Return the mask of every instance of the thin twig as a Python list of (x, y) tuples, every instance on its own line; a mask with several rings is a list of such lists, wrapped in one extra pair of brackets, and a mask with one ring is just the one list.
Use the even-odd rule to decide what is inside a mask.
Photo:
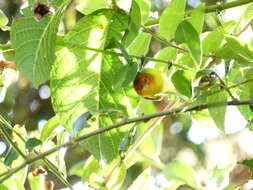
[[(81, 45), (73, 44), (68, 44), (73, 47), (77, 47), (84, 48), (84, 49), (92, 51), (97, 52), (104, 54), (113, 55), (121, 57), (125, 57), (124, 56), (122, 53), (118, 53), (114, 51), (98, 49), (85, 46)], [(145, 57), (145, 60), (148, 61), (158, 62), (168, 64), (168, 61), (166, 60), (158, 59), (150, 57)], [(173, 63), (173, 66), (186, 70), (192, 70), (192, 69), (175, 63)], [(143, 59), (143, 56), (129, 55), (130, 57), (135, 58), (140, 60)]]
[[(227, 2), (222, 4), (218, 4), (205, 7), (205, 13), (216, 12), (216, 11), (220, 11), (236, 7), (241, 6), (246, 4), (251, 3), (253, 2), (253, 0), (236, 0), (238, 1)], [(154, 20), (150, 20), (144, 24), (146, 25), (144, 26), (150, 26), (154, 25), (159, 24), (159, 19), (152, 19)], [(185, 12), (186, 17), (190, 15), (192, 12), (192, 10)]]
[[(184, 112), (199, 111), (213, 107), (217, 107), (224, 106), (223, 102), (215, 102), (217, 103), (207, 104), (203, 104), (190, 108), (178, 108), (176, 109), (163, 111), (134, 118), (130, 119), (126, 119), (112, 125), (102, 128), (99, 129), (84, 135), (73, 139), (63, 144), (58, 145), (55, 147), (38, 155), (26, 160), (26, 162), (25, 162), (19, 166), (10, 170), (8, 174), (2, 178), (0, 180), (0, 184), (10, 177), (15, 173), (23, 168), (27, 165), (28, 165), (49, 155), (65, 147), (71, 146), (74, 144), (78, 143), (91, 137), (105, 132), (114, 129), (118, 128), (131, 123), (139, 122), (155, 118), (179, 113)], [(249, 100), (245, 100), (247, 101), (229, 101), (227, 102), (227, 106), (248, 105), (252, 105), (253, 101)]]
[(250, 25), (253, 21), (253, 19), (252, 17), (249, 21), (242, 29), (237, 35), (236, 33), (237, 38), (239, 36), (244, 32), (245, 32)]

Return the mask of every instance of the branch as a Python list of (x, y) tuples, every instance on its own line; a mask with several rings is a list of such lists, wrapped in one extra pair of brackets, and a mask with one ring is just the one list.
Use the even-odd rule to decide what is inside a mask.
[[(19, 148), (12, 140), (8, 133), (3, 126), (3, 128), (2, 129), (2, 124), (3, 124), (9, 129), (14, 132), (25, 145), (26, 141), (26, 140), (7, 122), (4, 117), (0, 114), (0, 132), (1, 130), (3, 134), (6, 139), (19, 154), (20, 154), (26, 161), (27, 157)], [(47, 158), (43, 158), (43, 162), (60, 181), (71, 189), (72, 189), (72, 187), (70, 183), (66, 180), (60, 171), (58, 171), (57, 167), (49, 160)], [(0, 175), (0, 177), (4, 175), (8, 174), (8, 170)], [(39, 151), (38, 153), (35, 149), (34, 152), (37, 155), (39, 155)]]
[[(238, 1), (234, 1), (221, 4), (212, 5), (205, 8), (205, 13), (215, 12), (217, 11), (221, 11), (227, 9), (229, 9), (235, 7), (240, 6), (253, 2), (253, 0), (236, 0)], [(144, 26), (149, 26), (159, 24), (159, 19), (152, 19), (154, 20), (150, 20), (144, 24), (146, 25)], [(184, 14), (187, 16), (191, 14), (192, 10), (190, 11), (188, 11)]]
[[(224, 106), (224, 104), (219, 103), (221, 102), (215, 102), (217, 103), (209, 104), (203, 104), (190, 108), (184, 109), (186, 108), (179, 108), (171, 110), (163, 111), (152, 114), (142, 116), (130, 119), (126, 119), (119, 122), (106, 127), (102, 128), (99, 129), (84, 135), (73, 139), (66, 143), (62, 144), (59, 145), (41, 154), (28, 159), (22, 164), (19, 166), (14, 168), (8, 172), (4, 172), (5, 174), (8, 173), (7, 175), (0, 179), (0, 184), (17, 172), (26, 166), (38, 160), (42, 159), (51, 154), (65, 147), (71, 146), (74, 144), (78, 143), (91, 137), (105, 132), (114, 129), (118, 128), (131, 123), (139, 122), (151, 119), (168, 115), (173, 115), (179, 113), (183, 113), (193, 111), (199, 111), (213, 107), (217, 107)], [(227, 106), (248, 105), (252, 105), (253, 101), (249, 100), (245, 100), (247, 101), (229, 101), (227, 102)], [(0, 174), (1, 177), (4, 174)]]

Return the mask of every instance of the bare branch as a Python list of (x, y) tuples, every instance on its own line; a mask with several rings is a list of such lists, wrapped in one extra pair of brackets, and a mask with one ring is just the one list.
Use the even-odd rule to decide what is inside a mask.
[[(80, 142), (89, 138), (96, 135), (118, 128), (131, 123), (139, 122), (159, 117), (181, 113), (193, 111), (199, 111), (213, 107), (217, 107), (224, 106), (224, 104), (219, 103), (221, 102), (215, 102), (217, 103), (207, 104), (203, 104), (190, 108), (178, 108), (171, 110), (167, 110), (163, 111), (134, 118), (130, 119), (126, 119), (119, 122), (106, 127), (102, 128), (99, 129), (84, 135), (73, 139), (66, 143), (62, 144), (59, 145), (45, 152), (26, 160), (24, 163), (17, 167), (12, 169), (8, 172), (4, 172), (6, 175), (0, 179), (0, 184), (2, 183), (14, 174), (26, 166), (38, 160), (42, 159), (51, 154), (61, 149), (62, 148), (67, 147)], [(253, 105), (253, 101), (249, 100), (245, 100), (247, 101), (229, 101), (227, 102), (227, 106), (249, 105)], [(1, 173), (0, 176), (4, 176)]]

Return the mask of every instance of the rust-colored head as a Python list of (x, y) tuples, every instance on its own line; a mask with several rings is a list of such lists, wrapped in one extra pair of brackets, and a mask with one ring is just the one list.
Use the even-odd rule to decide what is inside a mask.
[(150, 68), (146, 68), (139, 72), (135, 79), (133, 84), (134, 88), (138, 95), (142, 96), (146, 98), (152, 98), (150, 99), (157, 98), (156, 94), (163, 93), (165, 92), (165, 90), (166, 82), (162, 75), (162, 73), (158, 70)]

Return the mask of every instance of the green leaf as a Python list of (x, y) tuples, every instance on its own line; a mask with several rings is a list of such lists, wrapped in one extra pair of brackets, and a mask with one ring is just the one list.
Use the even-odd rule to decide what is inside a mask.
[(166, 47), (162, 49), (156, 54), (155, 58), (156, 57), (158, 59), (165, 60), (163, 61), (175, 60), (177, 55), (178, 51), (176, 48), (170, 47)]
[(0, 189), (3, 190), (9, 190), (8, 187), (2, 184), (0, 184)]
[(215, 189), (223, 189), (224, 187), (224, 183), (228, 184), (226, 182), (228, 173), (231, 171), (234, 166), (234, 164), (231, 164), (226, 167), (224, 168), (217, 168), (217, 167), (213, 169), (212, 174), (212, 179), (216, 179), (215, 182)]
[(239, 19), (238, 21), (237, 19), (236, 26), (236, 27), (233, 32), (236, 34), (240, 32), (247, 23), (249, 23), (250, 19), (252, 19), (253, 15), (253, 4), (249, 3), (251, 4), (247, 4), (246, 6), (241, 7), (241, 11), (242, 13)]
[(205, 33), (205, 36), (202, 42), (203, 49), (203, 53), (206, 54), (215, 52), (221, 45), (222, 41), (223, 41), (224, 37), (223, 33), (221, 29), (216, 29), (218, 30), (215, 30), (211, 32)]
[(246, 60), (251, 63), (253, 63), (253, 48), (248, 45), (248, 44), (241, 41), (236, 38), (235, 36), (225, 35), (225, 40), (226, 38), (227, 43), (230, 48), (234, 53), (235, 54), (240, 57)]
[(180, 22), (183, 20), (185, 12), (186, 0), (172, 0), (170, 4), (168, 6), (163, 12), (161, 16), (159, 21), (160, 29), (160, 34), (169, 41), (173, 38), (174, 38), (175, 33)]
[(214, 71), (213, 70), (205, 69), (201, 70), (200, 70), (196, 73), (195, 77), (197, 80), (197, 78), (205, 76), (210, 74)]
[[(247, 92), (249, 96), (247, 96), (251, 99), (253, 99), (253, 81), (249, 81), (251, 82), (248, 82), (243, 85), (242, 86), (244, 91), (243, 93)], [(247, 67), (249, 68), (245, 68), (243, 71), (243, 79), (245, 80), (249, 80), (253, 79), (253, 67)]]
[(116, 168), (107, 184), (108, 189), (120, 189), (121, 186), (125, 179), (127, 171), (125, 166), (126, 165), (122, 163), (119, 167)]
[[(89, 111), (91, 112), (103, 109), (114, 109), (121, 110), (125, 114), (129, 114), (132, 110), (132, 104), (136, 105), (138, 100), (137, 96), (132, 88), (125, 88), (114, 91), (113, 86), (113, 80), (119, 73), (122, 64), (117, 56), (104, 54), (88, 50), (77, 45), (73, 45), (70, 47), (64, 47), (57, 52), (57, 59), (53, 66), (51, 74), (51, 87), (53, 108), (59, 116), (61, 124), (71, 133), (74, 121), (83, 113)], [(88, 19), (81, 19), (76, 27), (84, 26), (83, 31), (86, 35), (80, 39), (81, 34), (74, 28), (67, 36), (67, 40), (75, 43), (78, 38), (79, 43), (85, 46), (87, 45), (92, 48), (103, 49), (108, 38), (112, 37), (109, 29), (112, 23), (111, 20), (114, 15), (114, 10), (102, 10), (92, 14), (90, 17), (97, 17)], [(122, 128), (109, 131), (90, 138), (82, 142), (82, 145), (98, 159), (107, 162), (111, 162), (118, 154), (118, 147), (121, 139), (127, 132), (128, 128)], [(116, 122), (119, 118), (112, 114), (107, 115), (101, 114), (96, 117), (90, 128), (85, 128), (77, 134), (80, 135), (109, 125)], [(92, 26), (103, 24), (103, 28)], [(114, 28), (114, 32), (118, 33), (117, 28)], [(93, 21), (91, 24), (90, 19)]]
[(138, 179), (135, 179), (128, 189), (129, 190), (142, 190), (149, 189), (148, 184), (148, 180), (149, 180), (151, 176), (151, 172), (149, 167), (148, 169), (144, 170), (137, 178)]
[(71, 167), (68, 171), (68, 175), (73, 175), (82, 176), (83, 173), (83, 169), (85, 161), (83, 160), (81, 161), (76, 163), (72, 166)]
[(145, 32), (141, 33), (135, 38), (135, 39), (132, 44), (128, 47), (128, 51), (129, 55), (142, 56), (146, 55), (146, 54), (148, 51), (151, 39), (151, 35), (148, 33), (143, 33)]
[(32, 7), (30, 8), (34, 7), (35, 3), (35, 0), (28, 0), (28, 3), (29, 7)]
[(44, 181), (42, 177), (40, 176), (33, 176), (30, 172), (28, 176), (29, 183), (31, 190), (36, 190), (41, 189), (44, 185)]
[(86, 15), (91, 13), (96, 10), (104, 8), (108, 8), (109, 6), (106, 0), (98, 0), (94, 1), (86, 0), (77, 0), (76, 4), (76, 9), (80, 12)]
[[(161, 152), (162, 147), (163, 135), (163, 125), (159, 123), (157, 123), (157, 126), (150, 131), (150, 134), (146, 136), (139, 146), (138, 149), (142, 154), (154, 159), (155, 160), (159, 160), (159, 156)], [(152, 101), (144, 99), (141, 99), (139, 105), (138, 109), (138, 113), (141, 115), (143, 114), (144, 115), (153, 113), (157, 112), (157, 110)], [(137, 139), (140, 135), (144, 134), (143, 133), (147, 128), (147, 127), (151, 125), (153, 121), (152, 120), (144, 123), (140, 123), (137, 132)]]
[(55, 129), (59, 126), (60, 122), (59, 124), (59, 118), (57, 115), (49, 119), (43, 128), (41, 132), (40, 140), (43, 142), (48, 141), (48, 140), (53, 138), (56, 134)]
[[(107, 47), (109, 45), (115, 41), (113, 40), (121, 40), (122, 36), (122, 32), (127, 29), (129, 17), (123, 10), (119, 9), (115, 10), (111, 9), (101, 9), (96, 11), (91, 14), (86, 16), (79, 20), (79, 21), (75, 26), (64, 38), (64, 42), (68, 44), (80, 46), (84, 46), (96, 48), (92, 45), (96, 43), (98, 44), (102, 44)], [(101, 36), (105, 33), (106, 31), (106, 36)]]
[(204, 22), (204, 18), (205, 8), (204, 4), (200, 4), (197, 8), (192, 11), (189, 21), (193, 26), (198, 33), (201, 34), (203, 28)]
[(8, 23), (8, 19), (2, 10), (0, 10), (0, 29), (2, 26), (6, 26)]
[(184, 95), (190, 98), (192, 95), (192, 88), (191, 81), (189, 75), (186, 71), (182, 70), (178, 70), (172, 75), (171, 80), (174, 86), (178, 91), (179, 92)]
[(120, 89), (118, 88), (126, 87), (132, 82), (133, 82), (136, 76), (138, 71), (138, 67), (137, 63), (133, 63), (129, 65), (122, 65), (122, 66), (119, 71), (120, 75), (115, 75), (114, 82), (115, 89)]
[[(249, 105), (239, 105), (241, 106), (237, 106), (237, 108), (246, 120), (251, 120), (252, 118), (252, 112), (249, 107)], [(249, 94), (244, 92), (246, 92), (246, 90), (242, 89), (243, 90), (238, 90), (237, 93), (238, 97), (239, 95), (239, 100), (241, 101), (245, 100), (249, 100)], [(250, 86), (249, 84), (249, 88), (246, 89), (248, 89), (252, 88), (251, 85), (252, 87), (253, 83), (252, 81)], [(252, 124), (249, 125), (252, 126)]]
[(84, 168), (83, 166), (82, 180), (83, 182), (87, 182), (89, 181), (89, 177), (90, 177), (92, 173), (96, 173), (99, 172), (100, 168), (98, 161), (92, 156), (91, 155), (85, 163)]
[(16, 54), (15, 59), (15, 63), (19, 71), (30, 80), (35, 87), (37, 87), (42, 83), (48, 80), (51, 67), (54, 61), (55, 45), (56, 35), (60, 21), (62, 15), (64, 11), (70, 0), (64, 0), (59, 8), (53, 16), (47, 16), (39, 21), (35, 19), (31, 10), (27, 10), (25, 16), (20, 18), (15, 19), (12, 24), (11, 37), (11, 42)]
[(196, 66), (195, 62), (190, 54), (191, 53), (185, 53), (183, 54), (178, 54), (175, 61), (176, 64), (188, 67), (192, 69), (196, 68)]
[(141, 26), (141, 16), (140, 9), (138, 5), (135, 0), (133, 0), (129, 15), (130, 15), (130, 17), (128, 25), (128, 29), (126, 31), (122, 42), (125, 47), (128, 47), (138, 34), (139, 29)]
[(167, 180), (172, 181), (179, 183), (188, 185), (193, 188), (198, 189), (200, 189), (199, 186), (198, 182), (196, 181), (195, 172), (190, 167), (183, 163), (178, 161), (174, 161), (166, 165), (163, 171), (164, 174), (167, 179)]
[(28, 139), (25, 145), (26, 146), (26, 150), (27, 148), (30, 153), (36, 146), (38, 146), (42, 144), (42, 143), (43, 142), (36, 138), (31, 138), (29, 139)]
[(6, 156), (5, 155), (4, 164), (7, 166), (11, 166), (13, 161), (17, 159), (19, 156), (18, 152), (16, 152), (16, 150), (11, 147), (8, 152)]
[(187, 44), (189, 50), (192, 57), (196, 64), (200, 65), (202, 60), (202, 47), (198, 33), (192, 25), (192, 24), (187, 21), (182, 21), (178, 26), (175, 36), (175, 40), (178, 44), (185, 43)]
[(242, 161), (242, 165), (243, 164), (247, 166), (250, 167), (250, 168), (253, 173), (253, 159), (249, 159), (251, 160), (246, 160)]
[(208, 110), (212, 118), (216, 125), (220, 130), (224, 132), (224, 125), (226, 109), (227, 93), (226, 91), (222, 91), (222, 92), (211, 95), (207, 97), (207, 104), (218, 104), (219, 106), (214, 107), (212, 106), (208, 108)]
[(149, 18), (149, 14), (151, 7), (151, 1), (149, 0), (135, 0), (138, 4), (140, 9), (141, 15), (141, 21), (142, 25), (146, 23), (147, 19)]

